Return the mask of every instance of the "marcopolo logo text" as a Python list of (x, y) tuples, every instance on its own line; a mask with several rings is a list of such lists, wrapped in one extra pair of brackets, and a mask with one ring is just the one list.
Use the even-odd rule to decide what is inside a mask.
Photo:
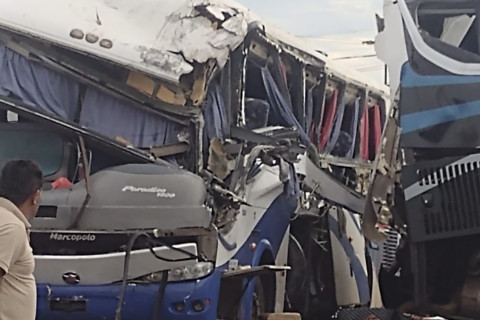
[(96, 237), (95, 235), (91, 234), (67, 234), (55, 233), (51, 233), (50, 236), (50, 240), (65, 241), (73, 241), (90, 242), (95, 241)]
[(146, 193), (148, 193), (156, 194), (156, 197), (167, 198), (173, 198), (176, 196), (175, 193), (171, 193), (166, 190), (166, 189), (158, 187), (140, 187), (130, 186), (126, 186), (122, 188), (122, 192)]

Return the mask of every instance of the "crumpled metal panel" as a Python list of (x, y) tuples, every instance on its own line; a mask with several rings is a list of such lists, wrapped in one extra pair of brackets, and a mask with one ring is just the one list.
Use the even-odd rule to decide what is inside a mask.
[(231, 49), (235, 49), (243, 40), (247, 32), (247, 23), (243, 12), (212, 1), (192, 1), (188, 5), (173, 13), (167, 18), (164, 26), (157, 35), (151, 49), (141, 53), (145, 62), (152, 64), (166, 70), (177, 69), (177, 74), (193, 70), (191, 62), (205, 63), (210, 59), (215, 58), (220, 67), (224, 67)]
[[(230, 52), (242, 42), (247, 31), (248, 11), (224, 0), (192, 0), (188, 1), (166, 0), (160, 2), (153, 0), (130, 1), (124, 0), (86, 0), (82, 1), (66, 0), (48, 0), (39, 2), (35, 0), (3, 0), (0, 12), (0, 27), (24, 34), (33, 36), (89, 54), (94, 55), (172, 82), (177, 83), (182, 75), (193, 71), (192, 62), (203, 63), (213, 58), (221, 68), (224, 65)], [(63, 13), (52, 18), (53, 11)], [(111, 46), (107, 45), (102, 40), (111, 41)]]

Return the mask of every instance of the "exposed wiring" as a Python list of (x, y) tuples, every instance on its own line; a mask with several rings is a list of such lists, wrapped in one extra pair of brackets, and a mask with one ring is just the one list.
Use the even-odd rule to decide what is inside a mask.
[(121, 314), (123, 307), (123, 305), (126, 289), (128, 275), (130, 259), (131, 249), (132, 249), (135, 242), (139, 237), (146, 234), (142, 232), (143, 233), (136, 233), (130, 237), (129, 241), (128, 241), (125, 253), (124, 266), (124, 268), (120, 293), (117, 307), (116, 311), (115, 320), (121, 320)]
[[(145, 234), (149, 241), (148, 240), (150, 247), (150, 251), (157, 259), (162, 260), (168, 262), (179, 262), (193, 260), (198, 260), (204, 262), (206, 261), (205, 257), (204, 257), (200, 255), (192, 254), (192, 253), (180, 248), (178, 248), (154, 238), (149, 234)], [(154, 246), (152, 245), (159, 245), (164, 246), (170, 249), (184, 254), (188, 256), (187, 258), (176, 259), (172, 259), (166, 258), (159, 256), (154, 250)]]
[(80, 134), (79, 136), (80, 148), (82, 155), (82, 161), (85, 175), (84, 180), (85, 178), (85, 185), (86, 195), (82, 204), (75, 218), (73, 223), (70, 225), (69, 229), (73, 229), (77, 228), (81, 218), (85, 212), (87, 206), (91, 198), (90, 189), (90, 181), (89, 183), (90, 175), (90, 165), (91, 161), (87, 160), (87, 152), (84, 139)]
[(167, 262), (181, 262), (193, 260), (201, 260), (199, 256), (194, 255), (190, 253), (177, 248), (175, 248), (179, 250), (178, 251), (189, 255), (190, 256), (186, 258), (176, 259), (171, 259), (159, 256), (154, 250), (154, 248), (151, 244), (150, 248), (150, 252), (158, 259)]
[[(178, 262), (198, 259), (204, 261), (204, 258), (179, 248), (164, 243), (152, 237), (151, 235), (144, 232), (137, 232), (131, 236), (127, 244), (125, 252), (124, 267), (118, 304), (116, 310), (115, 320), (121, 320), (121, 316), (126, 290), (131, 253), (133, 246), (139, 237), (144, 236), (149, 240), (150, 252), (159, 260), (170, 262)], [(173, 250), (186, 254), (189, 258), (176, 259), (172, 259), (161, 257), (154, 250), (152, 245), (156, 242)], [(166, 284), (168, 280), (168, 269), (162, 272), (162, 277), (157, 295), (157, 300), (155, 306), (154, 320), (159, 319), (161, 305), (164, 295)]]
[(168, 282), (168, 270), (163, 270), (162, 273), (161, 281), (160, 281), (157, 293), (157, 297), (155, 303), (153, 320), (160, 320), (161, 311), (161, 307), (163, 302), (164, 295), (165, 297), (166, 286)]

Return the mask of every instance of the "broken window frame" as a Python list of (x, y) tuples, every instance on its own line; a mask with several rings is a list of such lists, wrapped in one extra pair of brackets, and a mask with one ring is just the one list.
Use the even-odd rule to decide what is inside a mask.
[[(336, 115), (338, 110), (339, 105), (346, 89), (347, 83), (343, 79), (331, 73), (327, 75), (325, 94), (324, 102), (323, 107), (324, 111), (324, 115), (321, 122), (319, 136), (320, 140), (318, 146), (318, 150), (319, 154), (324, 156), (328, 154), (325, 149), (331, 137), (332, 132), (335, 124)], [(331, 109), (329, 105), (332, 101), (331, 100), (335, 90), (337, 91), (337, 99), (336, 103), (332, 108), (334, 109), (331, 122), (327, 123), (330, 109)]]
[[(367, 94), (367, 99), (366, 101), (369, 111), (377, 106), (379, 110), (379, 135), (377, 138), (378, 140), (376, 148), (371, 145), (371, 139), (376, 139), (369, 133), (369, 148), (368, 152), (369, 156), (369, 162), (375, 161), (377, 157), (381, 147), (382, 141), (382, 135), (385, 129), (386, 125), (386, 120), (388, 115), (386, 113), (386, 103), (384, 99), (377, 94), (370, 91)], [(370, 128), (369, 132), (373, 129), (369, 119)]]
[[(397, 7), (402, 17), (405, 36), (406, 40), (407, 52), (410, 58), (419, 59), (425, 59), (437, 67), (445, 70), (445, 72), (461, 75), (476, 75), (480, 74), (480, 63), (478, 62), (469, 63), (465, 61), (469, 59), (473, 56), (475, 60), (478, 56), (474, 54), (469, 54), (466, 60), (462, 53), (458, 54), (458, 47), (454, 56), (450, 56), (445, 52), (441, 52), (435, 49), (425, 40), (425, 36), (421, 33), (415, 20), (416, 13), (414, 8), (418, 5), (419, 1), (413, 1), (399, 0), (394, 3)], [(425, 73), (436, 72), (435, 70), (429, 70)], [(453, 48), (451, 46), (445, 45), (445, 47)], [(463, 51), (463, 53), (468, 53), (467, 51)]]
[[(322, 104), (313, 106), (312, 122), (316, 119), (320, 124), (321, 131), (325, 122), (325, 117), (328, 97), (334, 87), (339, 90), (339, 95), (343, 94), (347, 88), (352, 87), (359, 92), (360, 98), (359, 117), (357, 125), (357, 142), (360, 138), (361, 122), (361, 112), (367, 96), (370, 92), (363, 84), (349, 80), (338, 74), (334, 71), (328, 74), (329, 70), (325, 70), (325, 64), (317, 61), (311, 64), (302, 60), (303, 56), (295, 49), (284, 47), (282, 43), (277, 43), (259, 33), (250, 36), (250, 41), (245, 41), (247, 60), (253, 55), (258, 59), (265, 61), (268, 59), (268, 55), (277, 55), (281, 57), (287, 57), (291, 61), (295, 61), (301, 66), (302, 74), (302, 87), (304, 92), (301, 105), (293, 109), (297, 114), (306, 112), (306, 91), (312, 81), (308, 79), (315, 75), (317, 79), (318, 97)], [(368, 167), (369, 168), (374, 159), (362, 160), (360, 156), (360, 149), (359, 142), (355, 148), (355, 156), (352, 160), (344, 159), (339, 159), (319, 150), (319, 155), (329, 163), (332, 164), (332, 160), (336, 161), (340, 165)], [(385, 122), (385, 102), (379, 97), (382, 120), (381, 121), (381, 131)], [(319, 139), (314, 136), (313, 142)], [(302, 122), (297, 116), (297, 121)], [(309, 129), (306, 133), (310, 136)], [(291, 71), (290, 67), (287, 71)], [(244, 108), (244, 100), (242, 107)], [(294, 106), (292, 101), (292, 107)]]
[[(99, 72), (68, 57), (60, 55), (56, 50), (57, 46), (47, 46), (20, 35), (12, 34), (2, 31), (0, 34), (0, 42), (8, 48), (30, 60), (37, 62), (49, 69), (74, 78), (79, 82), (81, 88), (89, 85), (115, 98), (127, 101), (132, 101), (142, 110), (149, 113), (154, 114), (183, 125), (189, 132), (191, 146), (184, 152), (185, 166), (193, 172), (198, 172), (198, 153), (193, 149), (201, 144), (194, 140), (198, 137), (199, 126), (198, 121), (199, 108), (185, 107), (174, 106), (164, 102), (150, 98), (124, 83), (106, 74)], [(174, 150), (173, 156), (180, 154), (178, 147), (173, 149), (174, 145), (169, 145), (167, 149)], [(81, 90), (79, 97), (79, 103), (82, 101), (85, 90)], [(80, 112), (78, 104), (75, 120), (78, 120), (78, 116)], [(163, 151), (155, 150), (159, 153), (166, 153)], [(129, 72), (128, 68), (122, 70)], [(161, 146), (156, 148), (161, 150)], [(152, 149), (148, 151), (153, 153)]]
[(77, 155), (79, 148), (79, 138), (84, 139), (90, 164), (95, 164), (94, 160), (99, 158), (107, 161), (98, 167), (92, 167), (93, 173), (106, 167), (119, 165), (129, 163), (150, 163), (155, 162), (161, 165), (170, 166), (170, 164), (160, 159), (155, 160), (142, 153), (136, 149), (127, 148), (114, 143), (110, 139), (106, 139), (99, 135), (84, 129), (75, 127), (69, 124), (50, 116), (44, 115), (31, 110), (23, 104), (7, 101), (0, 98), (0, 113), (5, 111), (15, 113), (18, 117), (18, 121), (1, 121), (0, 124), (4, 130), (14, 130), (43, 131), (50, 132), (60, 137), (63, 142), (63, 155), (62, 164), (59, 170), (45, 179), (46, 183), (45, 188), (50, 189), (50, 183), (63, 176), (73, 182), (78, 182), (78, 165), (81, 162)]
[(149, 98), (135, 89), (110, 76), (107, 75), (56, 52), (56, 46), (46, 46), (21, 35), (5, 34), (3, 30), (0, 34), (0, 42), (12, 50), (26, 57), (42, 64), (49, 68), (66, 75), (72, 76), (84, 84), (92, 85), (100, 90), (105, 92), (118, 98), (132, 100), (140, 105), (140, 107), (146, 111), (156, 114), (181, 124), (187, 124), (192, 115), (198, 114), (197, 109), (186, 107), (182, 109), (177, 106)]
[[(327, 85), (327, 78), (325, 75), (325, 69), (322, 67), (318, 67), (311, 65), (307, 65), (305, 69), (305, 91), (311, 90), (312, 97), (313, 101), (312, 112), (309, 126), (306, 129), (310, 139), (314, 146), (318, 146), (321, 129), (325, 112), (326, 93)], [(305, 93), (306, 97), (308, 94), (306, 91)]]
[[(254, 61), (254, 64), (267, 66), (275, 81), (275, 83), (286, 101), (291, 107), (296, 120), (300, 125), (299, 129), (303, 129), (303, 121), (299, 115), (305, 113), (306, 103), (305, 89), (306, 85), (306, 69), (307, 62), (302, 60), (302, 56), (296, 52), (290, 50), (281, 43), (277, 43), (257, 31), (253, 31), (246, 37), (245, 44), (245, 53), (247, 61)], [(291, 101), (291, 90), (288, 89), (288, 75), (287, 78), (287, 83), (281, 83), (279, 78), (278, 71), (279, 66), (276, 65), (276, 61), (282, 61), (285, 65), (286, 74), (290, 73), (296, 79), (293, 90), (303, 93), (296, 97), (295, 101)], [(245, 114), (245, 102), (247, 90), (244, 90), (241, 114)], [(245, 70), (245, 75), (243, 83), (247, 86), (246, 82), (248, 81)], [(319, 67), (324, 64), (317, 60), (315, 64)], [(245, 64), (245, 69), (249, 67)], [(305, 133), (308, 135), (308, 129)]]
[[(352, 136), (352, 144), (351, 149), (353, 146), (353, 154), (348, 157), (353, 160), (357, 160), (361, 159), (359, 156), (359, 140), (358, 140), (361, 128), (360, 127), (360, 121), (363, 107), (367, 98), (367, 90), (353, 83), (349, 83), (346, 88), (345, 95), (350, 95), (349, 99), (346, 103), (346, 112), (353, 113), (350, 120), (355, 121), (353, 118), (356, 110), (347, 110), (347, 108), (350, 109), (356, 108), (356, 100), (359, 99), (359, 102), (357, 114), (356, 125), (354, 129), (355, 133), (355, 140)], [(349, 120), (344, 117), (342, 124), (342, 129), (346, 121)], [(352, 127), (352, 123), (350, 123), (350, 127)]]
[[(422, 0), (410, 6), (417, 27), (421, 33), (423, 40), (433, 49), (451, 58), (467, 63), (480, 63), (480, 30), (478, 27), (480, 10), (475, 8), (475, 3), (470, 1), (458, 2), (454, 2), (442, 0)], [(474, 19), (465, 33), (458, 46), (448, 43), (441, 39), (441, 35), (430, 34), (428, 30), (433, 30), (429, 27), (423, 24), (420, 18), (430, 16), (444, 16), (443, 23), (447, 17), (457, 17), (463, 14), (473, 15)], [(470, 32), (474, 32), (475, 39), (477, 44), (475, 48), (476, 52), (469, 50), (461, 45), (467, 40)], [(435, 27), (443, 31), (444, 25)], [(457, 8), (461, 4), (466, 6), (463, 8)], [(443, 4), (446, 8), (437, 8)]]

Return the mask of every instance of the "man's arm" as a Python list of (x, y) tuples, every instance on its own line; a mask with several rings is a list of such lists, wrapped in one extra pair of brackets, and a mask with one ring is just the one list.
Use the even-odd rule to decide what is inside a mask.
[(25, 230), (22, 226), (15, 224), (5, 224), (0, 226), (0, 279), (8, 272), (11, 265), (17, 259), (20, 249), (21, 245), (25, 240), (24, 238), (26, 237)]

